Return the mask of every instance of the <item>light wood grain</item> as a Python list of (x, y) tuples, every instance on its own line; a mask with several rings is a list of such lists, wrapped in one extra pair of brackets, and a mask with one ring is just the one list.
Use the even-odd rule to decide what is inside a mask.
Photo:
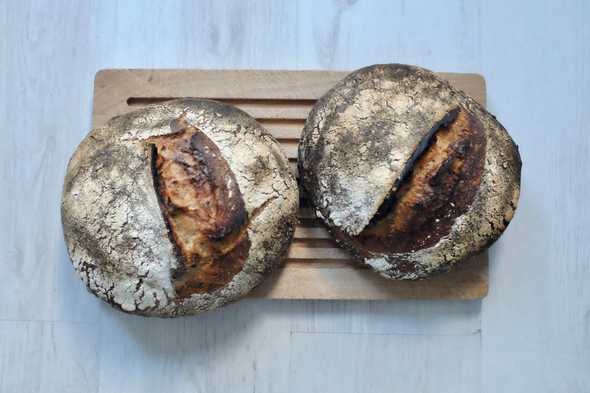
[[(427, 299), (437, 298), (470, 300), (480, 298), (482, 282), (487, 282), (487, 269), (481, 269), (486, 266), (487, 255), (480, 255), (460, 265), (451, 273), (441, 274), (429, 279), (416, 282), (400, 281), (392, 285), (391, 281), (381, 277), (368, 268), (360, 267), (348, 260), (348, 256), (337, 249), (320, 249), (324, 254), (311, 253), (309, 248), (299, 248), (295, 244), (290, 251), (297, 250), (297, 256), (303, 258), (301, 262), (292, 259), (284, 268), (277, 271), (272, 278), (264, 282), (251, 296), (278, 299), (319, 299), (342, 300), (381, 300), (402, 298)], [(324, 258), (320, 262), (314, 261), (318, 258)], [(305, 259), (307, 253), (311, 254)]]
[[(100, 126), (113, 116), (123, 114), (150, 103), (162, 102), (170, 99), (187, 97), (215, 99), (235, 105), (244, 110), (257, 119), (270, 120), (297, 120), (296, 125), (301, 125), (315, 101), (349, 72), (343, 71), (281, 71), (259, 70), (152, 70), (130, 69), (124, 70), (108, 69), (99, 71), (96, 75), (94, 84), (95, 88), (93, 119), (93, 126)], [(440, 76), (485, 105), (485, 81), (481, 75), (471, 74), (441, 73)], [(297, 129), (289, 137), (298, 138)]]
[[(99, 71), (95, 78), (93, 121), (95, 127), (101, 126), (110, 118), (150, 104), (183, 97), (195, 97), (219, 100), (239, 107), (261, 122), (279, 140), (282, 149), (294, 167), (297, 159), (298, 142), (306, 116), (316, 100), (348, 73), (340, 71), (198, 70), (121, 70), (111, 69)], [(466, 265), (468, 269), (459, 269), (430, 280), (418, 282), (404, 282), (386, 281), (367, 269), (360, 269), (350, 262), (351, 256), (335, 244), (307, 203), (299, 209), (300, 225), (296, 228), (295, 239), (289, 250), (285, 267), (267, 281), (263, 287), (250, 296), (280, 299), (354, 299), (439, 298), (474, 299), (484, 297), (488, 290), (486, 253)], [(481, 75), (442, 73), (441, 76), (485, 104), (485, 82)]]

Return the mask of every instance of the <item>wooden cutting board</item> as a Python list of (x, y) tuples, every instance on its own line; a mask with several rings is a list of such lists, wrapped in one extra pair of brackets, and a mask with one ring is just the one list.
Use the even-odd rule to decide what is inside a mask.
[[(258, 70), (134, 70), (117, 69), (98, 71), (95, 80), (93, 116), (93, 127), (104, 125), (110, 118), (150, 104), (183, 97), (193, 97), (213, 99), (237, 106), (255, 118), (278, 139), (296, 174), (297, 144), (306, 116), (317, 99), (348, 73), (340, 71), (280, 71)], [(451, 272), (420, 281), (392, 281), (384, 279), (367, 268), (351, 262), (349, 255), (338, 247), (317, 219), (303, 196), (300, 211), (300, 221), (284, 267), (278, 270), (250, 295), (254, 297), (280, 299), (356, 299), (363, 300), (386, 299), (476, 299), (484, 297), (488, 290), (488, 260), (486, 252), (460, 264)], [(485, 81), (482, 76), (474, 74), (442, 73), (438, 74), (485, 106)]]

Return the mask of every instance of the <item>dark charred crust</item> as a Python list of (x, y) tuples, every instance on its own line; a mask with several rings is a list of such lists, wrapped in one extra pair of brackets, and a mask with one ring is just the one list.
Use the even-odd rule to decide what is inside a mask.
[[(219, 240), (237, 230), (245, 224), (247, 217), (243, 199), (239, 193), (237, 183), (230, 169), (221, 156), (220, 152), (210, 139), (204, 134), (200, 132), (192, 135), (190, 141), (190, 147), (194, 156), (195, 157), (207, 178), (205, 180), (210, 183), (217, 194), (217, 198), (225, 201), (222, 211), (218, 213), (215, 227), (208, 233), (208, 237), (213, 240)], [(214, 171), (209, 169), (214, 167)]]
[(250, 242), (246, 231), (248, 219), (243, 198), (233, 173), (216, 145), (203, 133), (188, 124), (182, 115), (171, 124), (175, 133), (154, 137), (149, 139), (152, 162), (152, 172), (155, 190), (158, 197), (170, 239), (177, 252), (179, 265), (172, 275), (177, 296), (182, 299), (197, 293), (208, 293), (224, 286), (231, 281), (234, 276), (241, 271), (248, 256)]
[(416, 162), (431, 145), (437, 131), (448, 126), (453, 122), (454, 122), (459, 112), (459, 108), (455, 108), (447, 113), (444, 117), (433, 126), (420, 142), (403, 169), (399, 178), (395, 181), (391, 191), (384, 201), (371, 221), (372, 224), (384, 218), (387, 213), (390, 212), (392, 207), (396, 200), (395, 193), (401, 184), (406, 181), (408, 177), (412, 172)]
[[(481, 123), (467, 111), (458, 108), (449, 112), (426, 136), (406, 166), (393, 192), (375, 217), (360, 235), (350, 241), (357, 243), (368, 255), (372, 252), (402, 253), (415, 251), (433, 246), (443, 237), (449, 233), (455, 220), (467, 211), (479, 188), (484, 165), (486, 140)], [(338, 237), (346, 236), (342, 233), (336, 233)]]

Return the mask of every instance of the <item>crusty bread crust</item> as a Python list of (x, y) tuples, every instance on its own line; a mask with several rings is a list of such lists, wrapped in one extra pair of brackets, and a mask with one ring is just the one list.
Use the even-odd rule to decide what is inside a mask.
[[(298, 188), (285, 157), (273, 137), (252, 118), (236, 108), (215, 101), (183, 99), (149, 107), (114, 118), (105, 127), (93, 130), (81, 143), (69, 162), (62, 198), (62, 219), (65, 238), (73, 265), (91, 292), (123, 311), (144, 315), (169, 317), (206, 311), (240, 298), (261, 282), (266, 274), (281, 262), (286, 253), (293, 235), (298, 203)], [(188, 184), (180, 184), (181, 174), (163, 170), (170, 156), (158, 153), (158, 146), (173, 148), (171, 141), (181, 132), (202, 148), (200, 164), (184, 156), (186, 169), (209, 186), (209, 192), (197, 187), (199, 195), (189, 201), (179, 197), (186, 194)], [(203, 229), (201, 238), (215, 257), (186, 261), (202, 251), (190, 235), (190, 226)], [(171, 211), (186, 202), (188, 207), (184, 217)], [(206, 195), (215, 206), (194, 205)], [(162, 204), (162, 199), (174, 194), (175, 186), (178, 198)], [(198, 220), (210, 221), (206, 229)], [(185, 122), (184, 128), (178, 126), (179, 119)]]
[[(318, 101), (306, 121), (299, 150), (299, 166), (302, 185), (309, 194), (318, 216), (325, 222), (340, 244), (352, 252), (358, 260), (368, 264), (387, 278), (406, 279), (424, 278), (484, 249), (499, 237), (513, 216), (519, 196), (521, 162), (517, 147), (501, 124), (475, 101), (425, 69), (400, 64), (387, 64), (367, 67), (351, 73)], [(441, 132), (436, 125), (454, 112), (453, 119)]]

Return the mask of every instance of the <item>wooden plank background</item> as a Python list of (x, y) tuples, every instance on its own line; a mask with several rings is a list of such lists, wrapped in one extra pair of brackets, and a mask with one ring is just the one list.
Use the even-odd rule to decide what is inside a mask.
[[(196, 97), (219, 100), (236, 106), (252, 115), (277, 138), (291, 165), (293, 172), (297, 173), (297, 148), (304, 122), (315, 101), (348, 73), (344, 71), (199, 70), (115, 70), (100, 70), (96, 75), (93, 108), (93, 127), (102, 126), (112, 117), (137, 109), (145, 105), (182, 97)], [(384, 279), (365, 266), (352, 262), (348, 253), (338, 247), (315, 214), (302, 193), (298, 225), (284, 265), (248, 296), (278, 299), (322, 299), (345, 300), (410, 299), (456, 299), (471, 300), (484, 297), (488, 290), (488, 260), (486, 252), (460, 264), (451, 272), (423, 281), (393, 281)], [(472, 74), (442, 73), (441, 76), (485, 105), (485, 81), (481, 75)]]
[[(352, 0), (348, 1), (276, 0), (195, 1), (0, 0), (0, 136), (0, 276), (0, 392), (143, 392), (355, 392), (494, 393), (498, 392), (583, 393), (590, 392), (590, 215), (587, 198), (590, 193), (589, 127), (590, 121), (590, 4), (585, 0), (463, 1)], [(175, 320), (146, 319), (120, 314), (86, 293), (67, 260), (60, 227), (59, 200), (67, 160), (91, 126), (94, 74), (104, 68), (349, 69), (384, 62), (418, 64), (431, 69), (478, 73), (486, 76), (488, 106), (518, 142), (524, 162), (520, 206), (508, 230), (490, 252), (490, 291), (483, 301), (421, 300), (385, 301), (305, 301), (249, 299), (202, 316)]]

